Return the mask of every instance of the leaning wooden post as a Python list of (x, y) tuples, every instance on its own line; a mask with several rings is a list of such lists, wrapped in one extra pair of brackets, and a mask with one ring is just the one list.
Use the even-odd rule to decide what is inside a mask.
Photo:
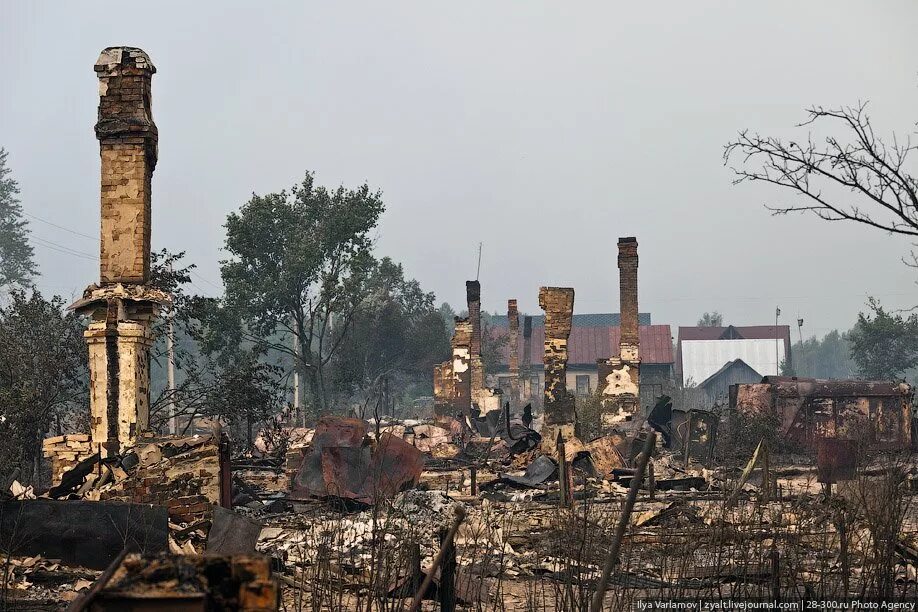
[(443, 561), (453, 544), (454, 539), (463, 520), (464, 520), (466, 512), (464, 506), (458, 505), (455, 508), (455, 516), (452, 524), (442, 541), (441, 547), (426, 574), (425, 578), (416, 594), (409, 608), (409, 612), (417, 612), (420, 608), (421, 602), (425, 593), (429, 587), (437, 570)]
[(447, 544), (446, 538), (447, 532), (444, 528), (440, 533), (441, 545), (443, 552), (444, 550), (442, 565), (440, 574), (439, 593), (440, 608), (441, 612), (454, 612), (456, 608), (456, 587), (455, 585), (457, 564), (455, 544), (451, 539)]
[(621, 545), (625, 532), (630, 521), (630, 517), (651, 455), (654, 449), (656, 440), (656, 431), (650, 431), (641, 453), (638, 458), (635, 472), (632, 477), (628, 493), (620, 516), (617, 524), (612, 543), (593, 597), (590, 608), (590, 612), (600, 612), (605, 594), (612, 571), (617, 564)]
[(568, 464), (566, 458), (566, 451), (565, 440), (559, 428), (556, 440), (556, 446), (558, 455), (559, 487), (560, 507), (566, 508), (571, 506), (573, 497), (572, 492), (572, 481)]

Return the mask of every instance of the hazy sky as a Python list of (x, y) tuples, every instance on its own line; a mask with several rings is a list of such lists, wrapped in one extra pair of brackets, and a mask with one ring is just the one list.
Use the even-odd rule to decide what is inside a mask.
[[(161, 152), (153, 181), (153, 246), (185, 251), (199, 267), (195, 283), (204, 293), (217, 293), (225, 216), (251, 195), (288, 188), (310, 168), (324, 185), (369, 183), (383, 191), (387, 209), (379, 229), (377, 252), (403, 262), (407, 274), (455, 306), (464, 302), (464, 280), (474, 278), (479, 240), (484, 243), (480, 277), (485, 309), (505, 311), (507, 298), (517, 297), (522, 310), (536, 314), (538, 285), (574, 286), (577, 312), (618, 311), (616, 237), (636, 235), (640, 245), (640, 307), (660, 323), (691, 326), (704, 310), (717, 309), (733, 324), (768, 324), (780, 304), (785, 324), (803, 316), (805, 336), (850, 327), (869, 294), (896, 308), (918, 304), (917, 274), (899, 261), (912, 248), (907, 240), (863, 228), (802, 217), (771, 217), (761, 203), (791, 197), (764, 186), (732, 186), (721, 148), (742, 127), (785, 136), (810, 104), (847, 105), (866, 98), (880, 132), (912, 133), (918, 116), (918, 2), (658, 2), (650, 3), (434, 2), (311, 3), (299, 2), (0, 2), (0, 146), (6, 147), (26, 212), (89, 237), (98, 233), (99, 157), (93, 130), (98, 99), (93, 63), (104, 46), (141, 46), (157, 65), (152, 94)], [(42, 290), (70, 297), (97, 278), (97, 241), (32, 219)], [(90, 256), (64, 254), (46, 245), (58, 244)]]

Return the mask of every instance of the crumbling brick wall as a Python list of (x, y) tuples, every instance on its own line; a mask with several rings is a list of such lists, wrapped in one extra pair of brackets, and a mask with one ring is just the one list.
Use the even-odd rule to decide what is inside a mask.
[(221, 447), (221, 438), (211, 435), (188, 438), (171, 438), (149, 439), (135, 448), (139, 461), (138, 467), (128, 477), (100, 492), (100, 499), (118, 500), (167, 506), (171, 520), (189, 523), (210, 517), (212, 505), (229, 505), (222, 491), (224, 475), (230, 473), (222, 465), (229, 455)]
[(471, 363), (471, 345), (473, 328), (469, 319), (456, 317), (455, 322), (455, 329), (452, 341), (452, 359), (451, 370), (453, 378), (454, 392), (454, 413), (468, 415), (470, 411), (472, 398)]
[(456, 382), (454, 378), (451, 361), (447, 361), (434, 366), (434, 413), (436, 417), (455, 417)]
[(42, 443), (44, 456), (51, 462), (51, 481), (53, 485), (59, 483), (63, 474), (73, 468), (77, 463), (95, 453), (88, 434), (68, 434), (54, 437), (45, 438)]

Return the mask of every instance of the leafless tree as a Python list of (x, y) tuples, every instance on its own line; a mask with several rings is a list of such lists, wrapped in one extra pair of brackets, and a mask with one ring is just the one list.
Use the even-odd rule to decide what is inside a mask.
[[(797, 127), (833, 130), (840, 128), (840, 136), (830, 135), (821, 140), (810, 132), (805, 141), (784, 140), (741, 131), (736, 140), (726, 145), (723, 156), (727, 166), (738, 160), (740, 166), (731, 166), (736, 175), (735, 184), (747, 181), (762, 181), (792, 190), (799, 198), (793, 203), (765, 206), (776, 214), (795, 212), (808, 212), (828, 221), (853, 221), (895, 234), (918, 237), (918, 181), (908, 170), (909, 155), (915, 148), (907, 136), (903, 142), (894, 135), (887, 142), (877, 136), (866, 112), (866, 102), (856, 106), (833, 109), (818, 107), (808, 109), (808, 118)], [(845, 192), (853, 193), (855, 198), (846, 197)]]

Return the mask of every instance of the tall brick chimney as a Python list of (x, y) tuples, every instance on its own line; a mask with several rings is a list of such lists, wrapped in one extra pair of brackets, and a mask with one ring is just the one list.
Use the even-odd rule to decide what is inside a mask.
[(527, 399), (530, 401), (538, 402), (539, 398), (531, 396), (530, 389), (531, 364), (532, 348), (532, 317), (527, 315), (523, 320), (523, 329), (522, 333), (523, 339), (523, 344), (522, 359), (520, 367), (520, 378), (523, 388), (521, 399)]
[(568, 349), (567, 345), (572, 325), (572, 315), (574, 300), (574, 288), (540, 287), (539, 304), (545, 313), (544, 325), (545, 335), (543, 360), (545, 380), (544, 391), (544, 411), (546, 424), (573, 424), (575, 419), (574, 399), (571, 393), (567, 390), (566, 379), (568, 356)]
[(634, 237), (625, 237), (618, 240), (618, 263), (620, 279), (620, 335), (619, 354), (598, 362), (599, 387), (601, 391), (601, 427), (605, 430), (636, 425), (634, 418), (640, 408), (640, 375), (639, 330), (637, 273), (638, 267), (637, 242)]
[(151, 100), (151, 80), (156, 70), (144, 50), (128, 47), (114, 47), (103, 50), (94, 68), (99, 80), (100, 103), (95, 131), (100, 144), (101, 166), (101, 253), (100, 274), (102, 283), (122, 283), (143, 284), (149, 280), (150, 267), (151, 213), (151, 179), (157, 160), (157, 129), (152, 117)]
[(157, 158), (157, 130), (151, 113), (151, 78), (156, 71), (145, 51), (130, 47), (111, 47), (102, 51), (94, 67), (98, 78), (100, 98), (95, 132), (100, 144), (101, 170), (100, 282), (89, 286), (71, 308), (92, 318), (84, 336), (88, 345), (90, 378), (91, 441), (94, 449), (102, 448), (107, 455), (117, 453), (122, 446), (133, 443), (139, 434), (149, 427), (150, 389), (149, 354), (153, 339), (151, 326), (161, 306), (170, 303), (170, 295), (146, 285), (150, 279), (151, 209), (151, 181)]
[(637, 250), (638, 244), (635, 237), (624, 237), (618, 239), (618, 264), (620, 275), (620, 320), (621, 329), (620, 354), (623, 359), (638, 359), (639, 353), (638, 274), (638, 257)]
[(479, 409), (483, 409), (484, 400), (485, 384), (481, 351), (481, 315), (480, 284), (478, 280), (473, 281), (466, 281), (468, 320), (471, 327), (470, 347), (470, 380), (472, 401), (478, 405)]
[(511, 298), (508, 302), (508, 323), (509, 335), (508, 339), (509, 347), (509, 370), (511, 386), (511, 393), (509, 398), (511, 409), (517, 408), (520, 400), (520, 378), (519, 355), (519, 318), (517, 300)]

